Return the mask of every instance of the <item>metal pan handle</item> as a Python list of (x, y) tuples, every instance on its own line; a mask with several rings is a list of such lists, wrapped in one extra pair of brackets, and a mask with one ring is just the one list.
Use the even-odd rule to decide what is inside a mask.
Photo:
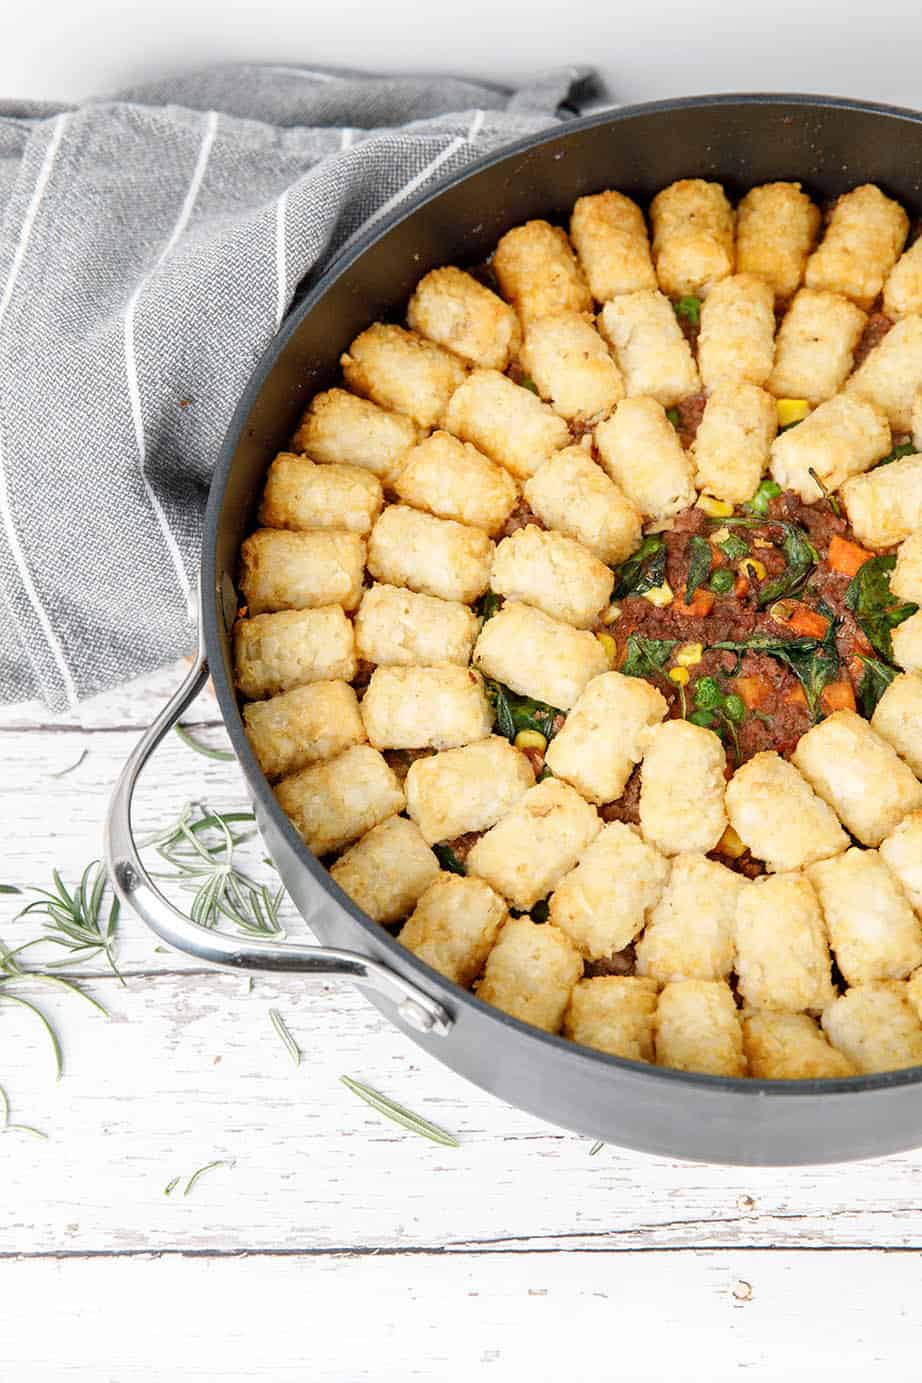
[(165, 943), (206, 963), (231, 969), (303, 973), (326, 977), (341, 977), (385, 995), (396, 1003), (398, 1014), (406, 1024), (421, 1032), (446, 1035), (453, 1023), (446, 1009), (414, 984), (382, 964), (359, 953), (333, 948), (243, 938), (214, 929), (202, 927), (177, 909), (159, 889), (142, 863), (131, 828), (131, 806), (137, 780), (151, 754), (203, 687), (209, 675), (201, 634), (195, 663), (181, 686), (145, 733), (126, 762), (110, 800), (105, 827), (105, 859), (113, 887), (123, 903), (130, 906)]

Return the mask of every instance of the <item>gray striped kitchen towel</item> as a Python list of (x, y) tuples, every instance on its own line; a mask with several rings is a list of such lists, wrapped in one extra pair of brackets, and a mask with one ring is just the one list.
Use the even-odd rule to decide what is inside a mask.
[(166, 81), (73, 108), (0, 102), (0, 699), (9, 702), (39, 697), (55, 710), (188, 653), (193, 641), (190, 612), (208, 481), (225, 428), (254, 363), (276, 330), (297, 288), (363, 225), (505, 142), (553, 124), (586, 87), (585, 73), (567, 68), (514, 90), (451, 78), (378, 78), (298, 67), (233, 66)]

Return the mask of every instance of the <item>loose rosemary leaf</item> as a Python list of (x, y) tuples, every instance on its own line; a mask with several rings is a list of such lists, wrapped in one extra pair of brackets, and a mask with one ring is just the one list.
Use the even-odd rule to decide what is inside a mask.
[(50, 778), (59, 779), (68, 775), (80, 767), (85, 760), (88, 754), (88, 749), (84, 748), (77, 759), (73, 763), (61, 770), (49, 774)]
[(370, 1087), (346, 1075), (341, 1075), (340, 1080), (345, 1086), (377, 1112), (411, 1132), (447, 1147), (457, 1148), (461, 1145), (454, 1136), (443, 1129), (402, 1106)]
[(219, 761), (233, 761), (235, 756), (232, 751), (219, 749), (206, 745), (194, 738), (190, 732), (178, 722), (173, 728), (180, 740), (189, 748), (206, 758)]
[(219, 1167), (224, 1167), (231, 1168), (235, 1165), (233, 1161), (225, 1160), (216, 1160), (200, 1168), (189, 1177), (183, 1192), (184, 1197), (188, 1196), (201, 1177), (208, 1172)]
[(268, 1010), (272, 1025), (284, 1044), (295, 1065), (300, 1067), (302, 1053), (288, 1027), (278, 1010), (273, 1007)]

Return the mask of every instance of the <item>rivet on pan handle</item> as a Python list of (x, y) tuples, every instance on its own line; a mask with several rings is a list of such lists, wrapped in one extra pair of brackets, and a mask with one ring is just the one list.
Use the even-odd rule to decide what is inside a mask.
[(132, 908), (165, 943), (204, 962), (230, 969), (304, 973), (327, 977), (341, 977), (385, 995), (396, 1003), (398, 1015), (408, 1026), (422, 1032), (445, 1036), (453, 1022), (445, 1008), (408, 980), (376, 961), (348, 950), (244, 938), (201, 926), (177, 909), (160, 891), (141, 861), (131, 828), (131, 806), (137, 780), (151, 754), (203, 687), (209, 674), (201, 632), (197, 658), (185, 681), (143, 736), (126, 762), (110, 800), (105, 827), (105, 856), (110, 878), (121, 901)]

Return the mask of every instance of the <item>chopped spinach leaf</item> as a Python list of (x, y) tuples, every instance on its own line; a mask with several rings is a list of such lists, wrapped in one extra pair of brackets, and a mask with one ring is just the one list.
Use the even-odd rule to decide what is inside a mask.
[(613, 599), (620, 598), (630, 595), (641, 595), (648, 591), (663, 585), (666, 577), (667, 550), (662, 535), (654, 534), (646, 537), (635, 552), (617, 569)]
[(679, 428), (681, 421), (681, 416), (678, 407), (672, 407), (666, 410), (666, 417), (676, 430)]
[(786, 571), (760, 586), (757, 602), (760, 609), (784, 596), (792, 594), (802, 587), (810, 572), (819, 560), (819, 556), (804, 530), (793, 524), (779, 520), (785, 534), (782, 547), (787, 563)]
[(878, 467), (886, 465), (904, 457), (916, 453), (917, 449), (912, 442), (907, 442), (896, 445), (890, 453), (877, 463)]
[(692, 325), (697, 327), (700, 323), (701, 299), (696, 296), (689, 295), (678, 299), (674, 304), (674, 309), (677, 315), (686, 319)]
[(502, 597), (489, 589), (481, 598), (476, 607), (477, 614), (482, 617), (485, 622), (497, 613), (502, 603)]
[(690, 605), (698, 588), (710, 575), (713, 557), (710, 545), (706, 540), (697, 535), (693, 535), (689, 541), (689, 561), (684, 604)]
[(512, 742), (521, 730), (535, 730), (542, 734), (549, 742), (555, 733), (554, 722), (559, 713), (555, 708), (529, 698), (518, 695), (500, 683), (486, 679), (485, 684), (488, 697), (495, 708), (495, 731)]
[(465, 866), (455, 853), (447, 844), (437, 844), (432, 847), (442, 869), (452, 873), (464, 876), (466, 872)]
[(737, 533), (730, 533), (727, 538), (722, 541), (717, 545), (729, 561), (736, 561), (750, 554), (749, 545)]
[(719, 594), (728, 594), (734, 587), (736, 579), (732, 571), (725, 567), (721, 567), (716, 570), (711, 577), (709, 584), (712, 590)]
[(531, 917), (534, 922), (539, 923), (547, 922), (549, 915), (549, 906), (546, 898), (537, 902), (531, 909)]
[(917, 611), (918, 606), (911, 602), (901, 602), (891, 593), (890, 576), (896, 561), (895, 555), (874, 557), (864, 562), (850, 582), (845, 594), (845, 605), (854, 612), (866, 637), (887, 662), (892, 662), (893, 656), (891, 632), (894, 628)]
[(664, 670), (679, 640), (652, 639), (632, 632), (628, 637), (625, 660), (620, 670), (624, 676), (647, 677), (651, 675), (667, 676)]
[(520, 386), (537, 395), (539, 391), (534, 381), (530, 377), (525, 377), (520, 380)]
[(864, 670), (857, 692), (857, 703), (859, 711), (865, 718), (870, 719), (880, 699), (898, 672), (896, 667), (871, 657), (860, 655)]
[(775, 639), (765, 634), (757, 634), (746, 640), (717, 642), (713, 647), (736, 652), (741, 660), (746, 651), (760, 652), (776, 658), (790, 667), (803, 686), (811, 716), (815, 720), (819, 719), (820, 698), (823, 690), (837, 675), (840, 663), (835, 638), (837, 622), (831, 621), (827, 632), (822, 641), (815, 638), (803, 637), (787, 640)]

